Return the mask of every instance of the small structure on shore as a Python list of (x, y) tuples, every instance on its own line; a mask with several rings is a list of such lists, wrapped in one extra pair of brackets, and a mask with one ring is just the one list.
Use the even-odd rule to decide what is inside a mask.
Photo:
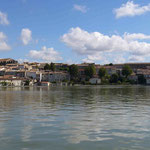
[(88, 81), (92, 84), (101, 84), (101, 79), (97, 78), (92, 78)]
[(39, 84), (42, 86), (50, 86), (50, 82), (44, 82), (44, 81)]

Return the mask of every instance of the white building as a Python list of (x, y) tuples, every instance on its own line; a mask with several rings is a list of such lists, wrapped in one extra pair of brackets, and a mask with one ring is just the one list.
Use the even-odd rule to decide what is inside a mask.
[(3, 86), (20, 86), (24, 85), (24, 83), (22, 79), (16, 78), (0, 78), (0, 85)]
[(69, 81), (70, 79), (70, 75), (68, 73), (62, 72), (53, 72), (49, 73), (48, 77), (48, 81), (51, 82), (61, 82), (65, 80)]
[(26, 73), (26, 77), (34, 79), (36, 79), (36, 76), (37, 72), (35, 71), (27, 71)]
[(92, 78), (88, 81), (92, 84), (101, 84), (101, 79), (97, 78)]
[(65, 80), (70, 81), (70, 77), (69, 73), (63, 72), (45, 72), (47, 73), (42, 73), (42, 81), (55, 82), (61, 82)]

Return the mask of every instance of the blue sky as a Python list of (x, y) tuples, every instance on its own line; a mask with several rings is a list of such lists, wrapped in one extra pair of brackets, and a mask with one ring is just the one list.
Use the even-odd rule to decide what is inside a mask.
[(106, 0), (63, 0), (12, 0), (14, 1), (7, 0), (0, 0), (0, 58), (6, 58), (10, 57), (22, 61), (56, 62), (72, 63), (93, 62), (103, 64), (112, 62), (113, 63), (136, 62), (149, 62), (150, 46), (150, 29), (149, 31), (150, 23), (149, 19), (150, 17), (150, 2), (147, 0), (135, 0), (131, 1), (125, 0), (116, 0), (114, 1)]

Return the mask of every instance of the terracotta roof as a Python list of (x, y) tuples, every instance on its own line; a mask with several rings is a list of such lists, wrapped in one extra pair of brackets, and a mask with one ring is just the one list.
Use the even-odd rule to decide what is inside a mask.
[(76, 65), (80, 67), (81, 66), (85, 67), (84, 66), (86, 67), (92, 64), (87, 63), (84, 63), (82, 64), (78, 64)]
[(6, 58), (4, 59), (0, 59), (0, 63), (2, 61), (15, 61), (15, 60), (10, 58)]
[(0, 61), (6, 61), (11, 60), (13, 59), (7, 58), (3, 59), (0, 59)]
[(26, 80), (24, 78), (20, 78), (12, 76), (2, 76), (1, 78), (0, 76), (0, 80)]
[(112, 69), (116, 69), (116, 67), (114, 66), (104, 66), (100, 68)]
[(49, 82), (43, 81), (40, 83), (51, 83)]
[(137, 74), (139, 74), (150, 75), (150, 70), (148, 69), (137, 69)]
[(133, 65), (150, 65), (150, 63), (147, 62), (143, 63), (139, 63), (141, 62), (137, 63), (126, 63), (124, 64)]

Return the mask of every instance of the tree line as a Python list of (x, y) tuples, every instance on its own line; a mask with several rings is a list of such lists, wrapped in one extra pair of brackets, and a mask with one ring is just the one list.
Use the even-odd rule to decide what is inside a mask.
[[(129, 77), (132, 73), (133, 72), (130, 66), (128, 65), (124, 65), (121, 72), (117, 72), (110, 75), (108, 73), (106, 68), (104, 67), (100, 68), (98, 71), (98, 75), (102, 82), (102, 83), (106, 84), (111, 83), (117, 83), (121, 84), (119, 83), (129, 82), (133, 82), (128, 79), (128, 75)], [(69, 72), (71, 79), (71, 81), (76, 82), (80, 82), (79, 69), (79, 67), (77, 65), (73, 64), (69, 66), (67, 67), (69, 68), (64, 67), (66, 68), (60, 68), (60, 70), (67, 71)], [(88, 66), (84, 69), (85, 81), (89, 81), (89, 79), (94, 77), (96, 74), (96, 69), (94, 64), (92, 64)], [(52, 64), (47, 64), (44, 66), (44, 70), (48, 70), (55, 71), (56, 67), (54, 63), (50, 63)]]

